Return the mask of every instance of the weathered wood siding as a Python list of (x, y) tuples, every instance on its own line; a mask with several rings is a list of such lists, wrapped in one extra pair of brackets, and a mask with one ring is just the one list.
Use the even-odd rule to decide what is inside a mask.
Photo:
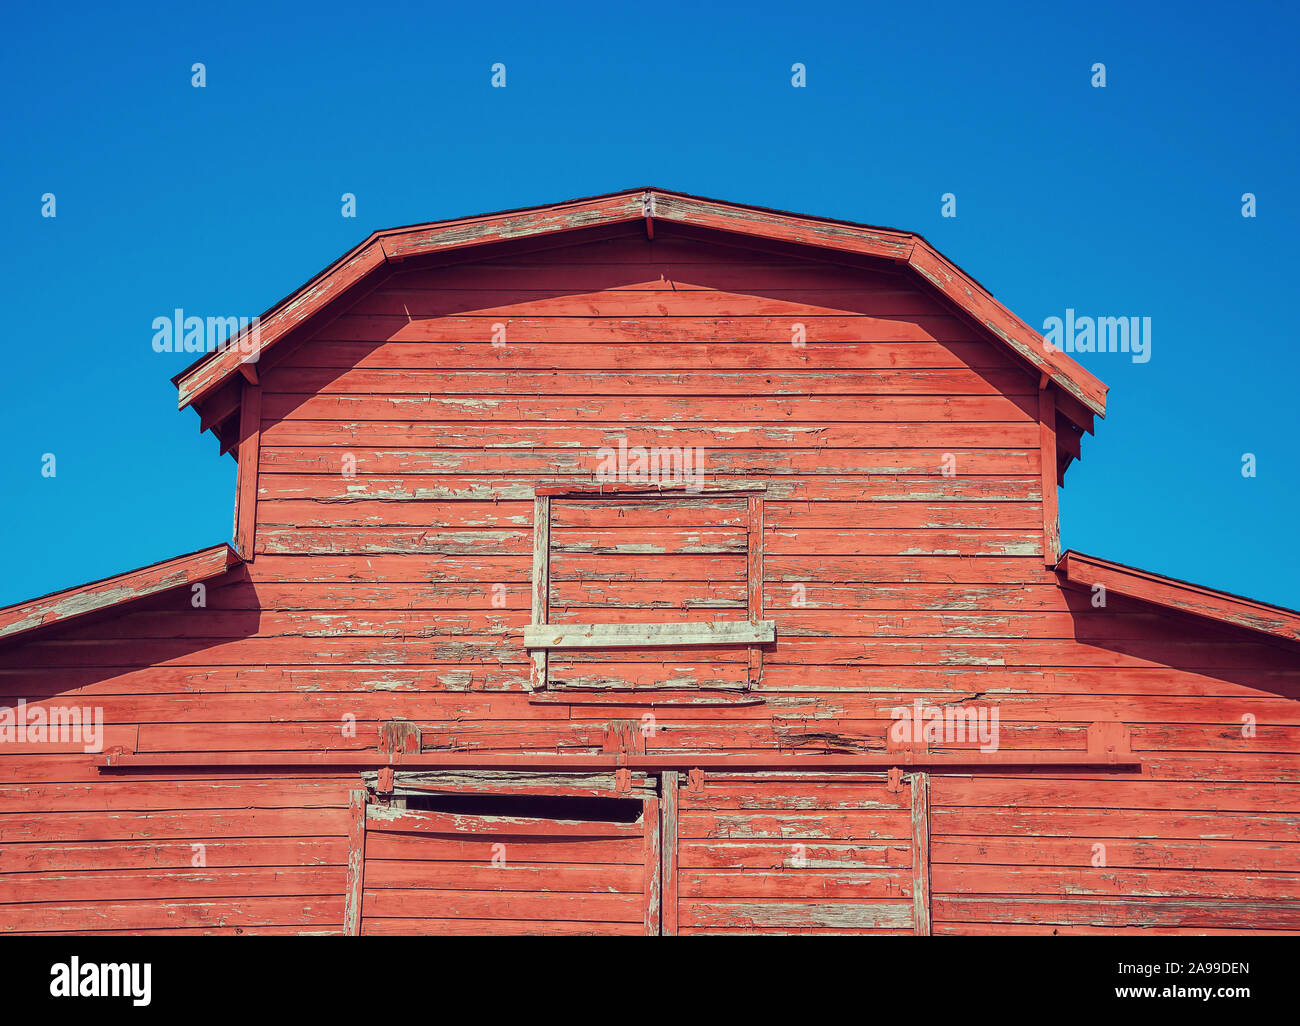
[(645, 935), (648, 888), (647, 832), (658, 830), (653, 816), (632, 824), (390, 810), (371, 805), (367, 821), (361, 935), (459, 934), (464, 935)]
[[(1089, 722), (1124, 721), (1146, 764), (1138, 777), (1093, 773), (933, 774), (929, 815), (933, 932), (1148, 928), (1300, 931), (1300, 676), (1294, 647), (1114, 598), (1102, 610), (1044, 569), (1038, 380), (902, 272), (871, 271), (662, 236), (619, 240), (395, 274), (292, 352), (260, 369), (255, 561), (210, 584), (203, 610), (178, 591), (0, 649), (0, 700), (102, 706), (110, 745), (141, 752), (294, 752), (374, 749), (380, 722), (401, 717), (420, 725), (425, 751), (601, 751), (608, 722), (653, 716), (646, 752), (883, 752), (892, 709), (912, 702), (996, 705), (1004, 750), (1083, 751)], [(0, 931), (343, 931), (353, 773), (99, 773), (95, 756), (43, 746), (0, 747)], [(701, 683), (743, 680), (745, 649), (603, 653), (599, 672), (620, 685), (531, 694), (522, 631), (530, 619), (535, 486), (591, 482), (601, 446), (701, 445), (710, 481), (764, 483), (762, 608), (778, 629), (752, 689), (701, 690)], [(706, 781), (703, 800), (682, 798), (678, 928), (914, 929), (906, 786), (897, 813), (851, 807), (879, 792), (837, 784), (820, 813), (801, 812), (794, 792), (772, 810), (782, 846), (805, 827), (816, 881), (793, 866), (745, 880), (743, 858), (782, 860), (759, 836), (706, 845), (725, 818), (753, 823), (753, 802), (786, 792)], [(599, 610), (604, 623), (729, 618), (747, 598), (729, 510), (699, 507), (691, 532), (721, 532), (693, 546), (650, 517), (567, 514), (550, 598), (557, 621)], [(801, 916), (777, 908), (817, 892), (845, 905)], [(843, 868), (816, 850), (822, 840), (847, 849)], [(583, 562), (614, 551), (619, 561), (585, 573)], [(1094, 844), (1107, 844), (1106, 867), (1092, 866)], [(207, 868), (193, 867), (194, 844), (206, 845)], [(1256, 717), (1255, 737), (1242, 737), (1242, 716)], [(890, 903), (870, 924), (859, 908)]]
[(806, 773), (707, 775), (699, 791), (683, 790), (679, 793), (677, 922), (679, 934), (910, 934), (914, 933), (912, 832), (909, 787), (888, 791), (885, 774), (817, 776)]
[[(996, 586), (1041, 578), (1042, 529), (1037, 380), (899, 272), (865, 271), (680, 240), (620, 240), (466, 265), (397, 274), (263, 375), (262, 452), (255, 579), (259, 593), (290, 592), (296, 632), (333, 634), (331, 659), (351, 663), (350, 646), (362, 646), (376, 661), (415, 663), (473, 689), (518, 691), (526, 660), (518, 638), (529, 619), (534, 487), (594, 482), (603, 446), (699, 445), (710, 483), (765, 482), (763, 606), (779, 622), (783, 641), (768, 655), (764, 680), (777, 695), (822, 687), (823, 668), (863, 658), (861, 638), (891, 634), (901, 653), (917, 637), (989, 638), (1011, 625), (996, 603)], [(555, 504), (551, 615), (562, 623), (598, 609), (608, 620), (727, 619), (745, 598), (738, 510), (685, 508), (673, 498), (658, 515), (692, 530), (669, 532), (653, 511)], [(733, 680), (745, 651), (678, 652), (665, 673), (664, 652), (562, 658), (561, 665), (599, 658), (606, 676), (634, 686)], [(458, 729), (460, 746), (491, 745), (492, 731), (548, 748), (561, 741), (531, 706), (521, 705), (517, 722)], [(979, 654), (929, 645), (935, 664), (969, 665)], [(932, 610), (924, 622), (905, 624), (895, 613), (918, 603)]]

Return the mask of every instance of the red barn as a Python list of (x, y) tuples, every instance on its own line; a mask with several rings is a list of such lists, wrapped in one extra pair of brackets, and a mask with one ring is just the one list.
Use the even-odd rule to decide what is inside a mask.
[(378, 232), (176, 379), (181, 399), (239, 462), (235, 542), (0, 610), (0, 930), (23, 933), (879, 933), (1300, 932), (1300, 614), (1059, 549), (1056, 490), (1105, 405), (1105, 386), (1045, 341), (918, 235), (641, 188), (549, 206)]

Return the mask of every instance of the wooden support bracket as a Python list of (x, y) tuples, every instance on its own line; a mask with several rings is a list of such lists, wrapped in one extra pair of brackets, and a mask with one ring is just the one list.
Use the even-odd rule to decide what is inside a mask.
[(1044, 382), (1039, 392), (1040, 459), (1043, 524), (1043, 557), (1045, 566), (1054, 567), (1059, 559), (1060, 549), (1060, 535), (1058, 493), (1058, 472), (1056, 426), (1056, 404), (1054, 390)]
[(234, 548), (245, 561), (252, 561), (255, 557), (259, 467), (260, 463), (261, 401), (262, 393), (259, 385), (246, 381), (243, 385), (238, 436)]

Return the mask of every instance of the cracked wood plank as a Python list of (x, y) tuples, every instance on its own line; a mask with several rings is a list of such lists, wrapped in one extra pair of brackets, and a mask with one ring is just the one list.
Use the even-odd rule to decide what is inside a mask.
[(376, 831), (428, 834), (539, 837), (626, 838), (643, 839), (641, 824), (575, 821), (514, 816), (483, 816), (414, 811), (370, 805), (366, 808), (367, 830)]
[[(565, 773), (544, 771), (462, 770), (439, 770), (435, 771), (398, 769), (394, 773), (392, 795), (401, 796), (470, 794), (596, 797), (627, 797), (617, 786), (614, 773)], [(655, 781), (643, 772), (631, 773), (630, 785), (634, 792), (655, 789)], [(377, 781), (378, 771), (366, 771), (361, 778), (373, 789)]]

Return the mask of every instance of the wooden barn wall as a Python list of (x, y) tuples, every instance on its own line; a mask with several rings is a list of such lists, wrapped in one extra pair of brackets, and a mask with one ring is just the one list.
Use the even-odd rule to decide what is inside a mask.
[[(0, 744), (0, 933), (342, 933), (346, 876), (349, 787), (356, 775), (282, 772), (136, 772), (104, 775), (97, 767), (104, 758), (77, 741)], [(103, 712), (103, 749), (216, 752), (302, 747), (318, 734), (306, 692), (297, 689), (287, 668), (247, 665), (234, 651), (256, 632), (256, 611), (231, 620), (214, 609), (195, 609), (184, 589), (39, 635), (37, 640), (0, 650), (0, 704), (89, 709)]]
[[(608, 722), (654, 716), (647, 752), (883, 752), (891, 710), (913, 702), (997, 706), (1004, 750), (1084, 751), (1089, 722), (1116, 719), (1129, 724), (1143, 773), (933, 774), (929, 790), (933, 932), (1112, 930), (1300, 930), (1300, 679), (1294, 647), (1111, 597), (1103, 610), (1043, 569), (1037, 380), (922, 289), (892, 271), (867, 271), (678, 239), (627, 239), (394, 275), (289, 355), (262, 368), (256, 560), (208, 586), (205, 609), (176, 592), (0, 649), (0, 700), (102, 706), (110, 745), (142, 752), (295, 752), (374, 748), (380, 722), (403, 717), (421, 726), (424, 751), (601, 751)], [(0, 931), (341, 931), (352, 773), (98, 773), (95, 756), (47, 747), (0, 746)], [(763, 608), (778, 632), (752, 690), (701, 691), (699, 681), (729, 679), (742, 650), (630, 653), (600, 668), (619, 688), (527, 693), (534, 486), (591, 481), (600, 447), (628, 445), (702, 445), (711, 482), (765, 481)], [(699, 542), (656, 552), (653, 525), (629, 516), (570, 523), (570, 550), (556, 556), (561, 620), (585, 608), (604, 622), (732, 617), (744, 596), (727, 557)], [(695, 844), (678, 912), (720, 896), (732, 869)], [(837, 868), (784, 866), (744, 902), (787, 902), (802, 891), (788, 874)], [(825, 824), (791, 810), (776, 827), (782, 845), (825, 842)], [(620, 580), (584, 574), (582, 545), (621, 555)], [(795, 929), (907, 928), (903, 912), (870, 927), (837, 911)], [(877, 887), (888, 889), (903, 855), (883, 843)], [(683, 802), (685, 828), (701, 830), (702, 812)]]

